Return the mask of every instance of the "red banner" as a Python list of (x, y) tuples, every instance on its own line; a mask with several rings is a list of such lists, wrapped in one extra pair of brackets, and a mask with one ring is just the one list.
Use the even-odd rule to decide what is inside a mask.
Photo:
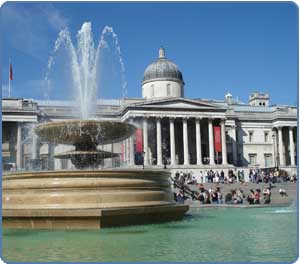
[(215, 152), (220, 152), (222, 151), (221, 136), (221, 130), (220, 126), (215, 126), (213, 127), (214, 133), (214, 146)]
[(136, 152), (139, 153), (143, 152), (143, 135), (142, 130), (141, 128), (137, 128), (135, 136), (137, 137), (135, 137), (136, 139)]

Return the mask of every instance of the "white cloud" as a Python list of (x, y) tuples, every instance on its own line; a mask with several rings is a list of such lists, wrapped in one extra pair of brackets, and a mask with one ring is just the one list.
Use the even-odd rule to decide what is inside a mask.
[(66, 27), (68, 23), (67, 19), (62, 16), (59, 10), (55, 8), (52, 4), (46, 3), (21, 3), (7, 2), (2, 8), (1, 12), (2, 18), (3, 39), (6, 44), (22, 52), (38, 59), (44, 60), (44, 53), (49, 51), (49, 47), (51, 47), (53, 39), (49, 38), (51, 33), (57, 34), (62, 28)]
[(52, 28), (57, 30), (59, 31), (64, 28), (67, 27), (68, 23), (68, 20), (64, 17), (61, 14), (58, 9), (57, 9), (51, 4), (49, 4), (44, 6), (40, 6), (41, 11), (46, 17), (49, 24)]

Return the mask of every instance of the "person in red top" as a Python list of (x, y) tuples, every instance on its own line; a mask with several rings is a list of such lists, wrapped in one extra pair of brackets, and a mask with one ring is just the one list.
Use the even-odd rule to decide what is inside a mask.
[(260, 189), (256, 189), (254, 201), (255, 204), (260, 204)]

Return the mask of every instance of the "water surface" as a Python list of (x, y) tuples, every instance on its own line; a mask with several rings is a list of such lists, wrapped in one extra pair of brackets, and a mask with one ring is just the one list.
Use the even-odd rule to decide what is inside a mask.
[(257, 208), (253, 209), (237, 208), (201, 208), (191, 210), (184, 220), (179, 222), (173, 222), (155, 225), (150, 225), (82, 231), (14, 230), (3, 230), (2, 249), (2, 256), (5, 261), (28, 261), (32, 262), (39, 261), (43, 262), (50, 261), (60, 262), (64, 261), (83, 262), (127, 261), (131, 262), (170, 261), (193, 262), (290, 262), (295, 260), (297, 256), (297, 220), (295, 208)]

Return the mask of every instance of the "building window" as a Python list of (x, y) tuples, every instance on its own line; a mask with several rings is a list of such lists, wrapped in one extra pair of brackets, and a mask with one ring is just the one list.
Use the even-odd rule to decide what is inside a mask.
[(171, 94), (171, 85), (169, 84), (167, 84), (167, 96), (170, 96)]
[(257, 156), (257, 154), (249, 154), (249, 161), (250, 165), (256, 165), (257, 164), (256, 160)]
[(272, 154), (266, 154), (264, 155), (265, 159), (265, 167), (268, 168), (272, 166)]
[(264, 132), (264, 142), (268, 142), (269, 140), (269, 132)]
[(253, 142), (253, 136), (254, 132), (253, 131), (249, 131), (249, 142)]
[(150, 90), (151, 96), (152, 97), (154, 97), (154, 85), (152, 83), (151, 88), (151, 92)]

